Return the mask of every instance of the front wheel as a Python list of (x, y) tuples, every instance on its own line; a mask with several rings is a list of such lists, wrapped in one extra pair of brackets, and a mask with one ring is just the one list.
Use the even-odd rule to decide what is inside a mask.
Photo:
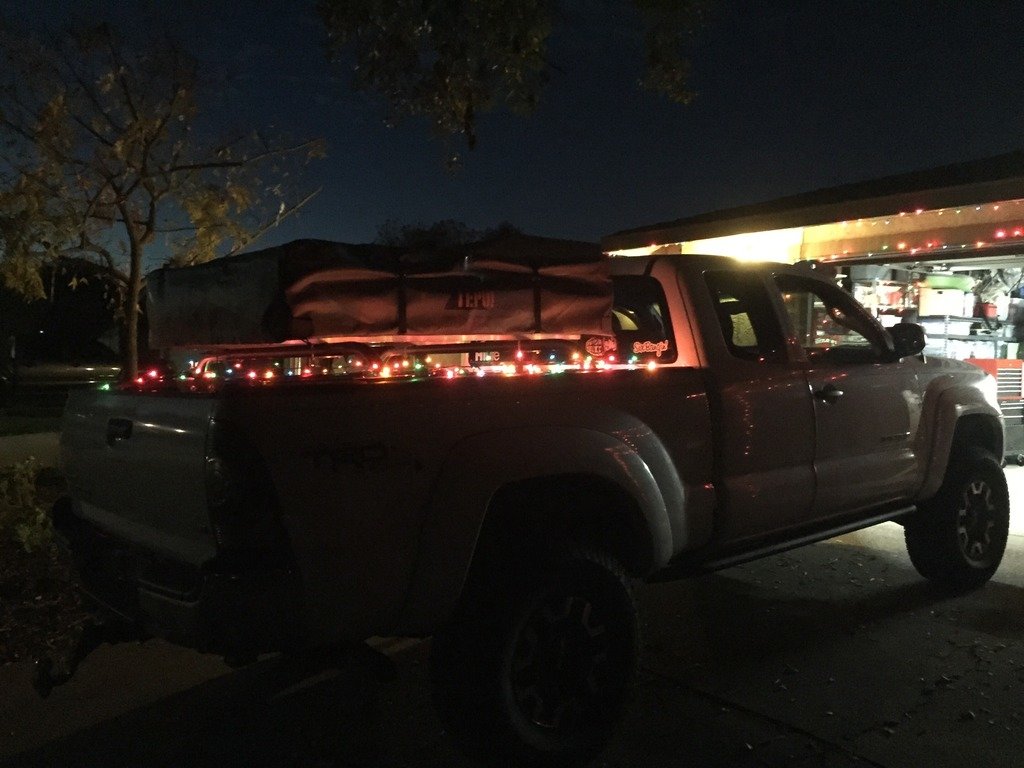
[(1006, 480), (999, 463), (990, 453), (976, 449), (951, 457), (946, 476), (937, 495), (921, 506), (917, 513), (905, 524), (905, 538), (909, 556), (919, 573), (944, 588), (956, 590), (977, 588), (987, 582), (998, 568), (1006, 546), (1009, 526), (1009, 501)]
[(518, 566), (514, 579), (496, 579), (486, 588), (471, 589), (475, 604), (465, 606), (459, 618), (433, 639), (432, 668), (435, 701), (446, 727), (467, 751), (493, 765), (565, 766), (586, 764), (605, 744), (634, 685), (637, 672), (639, 641), (637, 614), (628, 579), (619, 564), (605, 555), (577, 550), (550, 562)]

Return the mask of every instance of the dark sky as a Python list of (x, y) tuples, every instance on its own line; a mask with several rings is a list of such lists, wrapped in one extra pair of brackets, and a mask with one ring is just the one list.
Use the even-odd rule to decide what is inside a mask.
[(678, 106), (634, 86), (640, 74), (638, 42), (627, 32), (632, 16), (619, 2), (564, 1), (566, 19), (552, 43), (550, 58), (558, 67), (536, 113), (527, 119), (501, 114), (480, 121), (478, 149), (467, 153), (460, 172), (445, 171), (442, 150), (423, 123), (410, 121), (395, 129), (385, 128), (381, 103), (350, 91), (343, 73), (325, 64), (322, 30), (309, 2), (105, 1), (3, 1), (4, 14), (29, 25), (61, 26), (73, 12), (137, 29), (168, 28), (228, 80), (219, 108), (223, 119), (239, 126), (274, 125), (297, 137), (325, 136), (329, 155), (314, 172), (324, 191), (300, 216), (259, 243), (269, 245), (302, 236), (357, 242), (372, 240), (383, 221), (418, 222), (455, 219), (480, 229), (506, 220), (532, 234), (594, 240), (613, 231), (854, 181), (989, 156), (1024, 147), (1024, 3), (995, 0), (861, 0), (720, 0), (712, 21), (695, 42), (693, 85), (699, 95), (690, 106)]

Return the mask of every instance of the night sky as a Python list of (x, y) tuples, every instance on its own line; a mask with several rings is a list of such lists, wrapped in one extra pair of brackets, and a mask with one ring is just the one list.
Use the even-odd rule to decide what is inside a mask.
[(264, 247), (302, 236), (358, 242), (373, 240), (385, 220), (408, 223), (455, 219), (482, 229), (506, 220), (531, 234), (593, 240), (618, 230), (845, 183), (994, 155), (1024, 147), (1024, 2), (929, 0), (898, 2), (723, 0), (695, 43), (693, 85), (699, 95), (690, 106), (675, 105), (634, 85), (641, 73), (637, 38), (622, 31), (633, 21), (627, 5), (597, 0), (564, 3), (566, 20), (551, 43), (550, 58), (559, 67), (532, 118), (500, 114), (480, 121), (479, 144), (456, 174), (445, 171), (443, 150), (423, 122), (409, 121), (394, 130), (384, 127), (382, 104), (369, 95), (350, 92), (344, 71), (330, 68), (324, 57), (323, 31), (310, 2), (66, 2), (4, 2), (3, 15), (30, 26), (61, 26), (74, 13), (133, 29), (167, 28), (226, 82), (216, 116), (226, 126), (274, 126), (296, 137), (325, 136), (329, 155), (312, 173), (324, 192), (296, 218), (258, 243)]

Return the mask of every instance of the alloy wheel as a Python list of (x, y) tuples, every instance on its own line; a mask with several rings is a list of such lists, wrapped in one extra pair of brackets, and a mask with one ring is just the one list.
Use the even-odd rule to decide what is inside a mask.
[(558, 596), (543, 601), (528, 618), (516, 642), (511, 663), (512, 694), (523, 716), (541, 728), (556, 731), (570, 731), (599, 701), (608, 675), (609, 647), (609, 632), (592, 603), (582, 596)]
[(957, 537), (961, 552), (971, 563), (985, 564), (992, 543), (992, 531), (995, 526), (997, 509), (993, 494), (993, 490), (987, 482), (977, 478), (965, 488), (961, 496), (960, 504), (957, 514)]

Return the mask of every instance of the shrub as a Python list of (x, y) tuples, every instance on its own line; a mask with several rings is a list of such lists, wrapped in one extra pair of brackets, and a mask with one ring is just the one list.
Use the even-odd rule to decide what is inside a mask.
[(40, 466), (36, 459), (31, 457), (24, 461), (0, 468), (0, 537), (13, 539), (28, 553), (41, 550), (51, 543), (53, 535), (51, 520), (45, 506), (39, 502), (36, 489)]

